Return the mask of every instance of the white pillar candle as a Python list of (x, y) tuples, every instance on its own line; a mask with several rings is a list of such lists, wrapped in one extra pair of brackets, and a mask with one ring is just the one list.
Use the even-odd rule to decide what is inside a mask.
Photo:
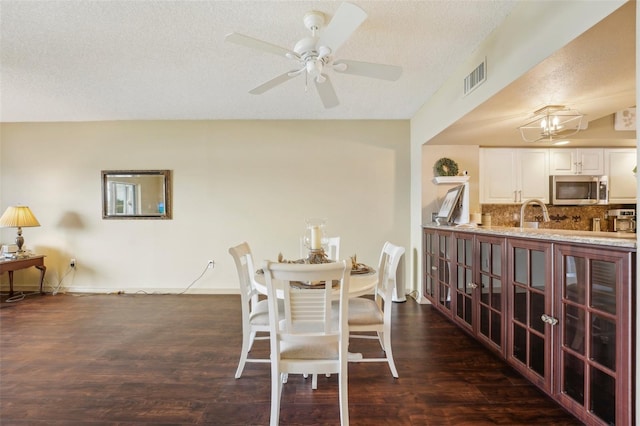
[(311, 248), (312, 250), (316, 250), (321, 248), (321, 231), (319, 226), (315, 226), (311, 227)]

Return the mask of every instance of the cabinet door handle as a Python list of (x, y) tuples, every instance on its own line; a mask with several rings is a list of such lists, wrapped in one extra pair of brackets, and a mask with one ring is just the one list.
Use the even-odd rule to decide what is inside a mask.
[(517, 202), (522, 202), (522, 191), (520, 190), (518, 190), (518, 198)]
[(472, 282), (471, 282), (467, 284), (468, 286), (469, 287), (473, 289), (479, 288), (478, 287), (478, 285)]
[(551, 325), (555, 325), (559, 322), (557, 318), (555, 318), (546, 314), (542, 314), (541, 316), (541, 320), (546, 323)]
[(514, 202), (518, 202), (517, 195), (517, 190), (514, 190)]
[(435, 266), (431, 266), (431, 268), (433, 271), (437, 270), (437, 267)]

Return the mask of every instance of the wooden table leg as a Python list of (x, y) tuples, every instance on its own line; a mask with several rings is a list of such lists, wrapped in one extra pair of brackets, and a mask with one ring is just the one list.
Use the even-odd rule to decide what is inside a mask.
[(13, 296), (13, 271), (8, 271), (9, 279), (10, 288), (9, 297)]
[(14, 275), (14, 271), (18, 270), (27, 269), (33, 266), (37, 268), (40, 272), (40, 281), (39, 285), (40, 289), (40, 294), (44, 294), (44, 276), (46, 271), (46, 267), (44, 264), (44, 255), (36, 255), (38, 256), (26, 257), (18, 257), (14, 259), (0, 259), (0, 275), (8, 271), (10, 288), (9, 297), (14, 295), (13, 281)]
[(35, 266), (36, 268), (40, 270), (40, 294), (44, 294), (43, 289), (43, 285), (44, 277), (46, 270), (46, 266), (44, 265), (40, 265), (42, 266)]

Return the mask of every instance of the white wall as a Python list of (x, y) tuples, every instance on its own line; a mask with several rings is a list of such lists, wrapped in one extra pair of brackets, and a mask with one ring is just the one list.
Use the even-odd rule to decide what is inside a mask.
[[(64, 287), (69, 291), (108, 292), (120, 290), (178, 292), (189, 286), (205, 269), (209, 258), (216, 262), (215, 270), (209, 271), (191, 288), (191, 293), (224, 293), (237, 291), (237, 275), (227, 248), (246, 240), (251, 244), (257, 263), (266, 258), (275, 259), (280, 251), (289, 259), (299, 258), (299, 237), (304, 231), (305, 217), (327, 217), (329, 234), (342, 236), (341, 256), (358, 255), (358, 260), (375, 266), (385, 239), (406, 247), (409, 241), (409, 122), (403, 121), (160, 121), (150, 122), (56, 123), (2, 124), (0, 128), (0, 209), (19, 203), (30, 205), (42, 227), (23, 229), (27, 247), (47, 256), (47, 283), (54, 287), (67, 269), (69, 258), (77, 258), (78, 268), (63, 280)], [(173, 220), (102, 220), (100, 172), (107, 169), (171, 169), (173, 173)], [(36, 284), (36, 271), (17, 271), (14, 280), (18, 286)], [(0, 238), (3, 243), (13, 242), (16, 229), (1, 229)], [(2, 277), (3, 289), (8, 285), (6, 274)]]
[(422, 185), (422, 223), (426, 223), (431, 222), (431, 213), (439, 211), (443, 199), (447, 192), (453, 185), (439, 185), (434, 183), (433, 179), (436, 175), (433, 169), (436, 162), (441, 158), (445, 157), (454, 160), (458, 165), (459, 173), (467, 170), (469, 178), (469, 213), (480, 212), (479, 193), (479, 146), (475, 145), (455, 146), (433, 145), (424, 145), (422, 151), (422, 168), (423, 172)]

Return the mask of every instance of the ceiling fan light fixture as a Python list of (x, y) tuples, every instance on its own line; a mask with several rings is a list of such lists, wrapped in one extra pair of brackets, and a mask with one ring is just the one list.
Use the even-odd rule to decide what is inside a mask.
[(562, 105), (548, 105), (534, 112), (531, 121), (519, 127), (523, 140), (527, 142), (536, 142), (541, 141), (552, 142), (560, 138), (564, 138), (577, 134), (582, 128), (582, 123), (583, 115), (576, 110), (570, 109)]
[(305, 65), (307, 72), (311, 77), (315, 78), (320, 76), (323, 68), (323, 64), (321, 60), (315, 59), (309, 59), (306, 63)]
[(319, 46), (318, 49), (318, 56), (321, 58), (326, 58), (330, 56), (331, 52), (332, 52), (330, 48), (326, 46)]

